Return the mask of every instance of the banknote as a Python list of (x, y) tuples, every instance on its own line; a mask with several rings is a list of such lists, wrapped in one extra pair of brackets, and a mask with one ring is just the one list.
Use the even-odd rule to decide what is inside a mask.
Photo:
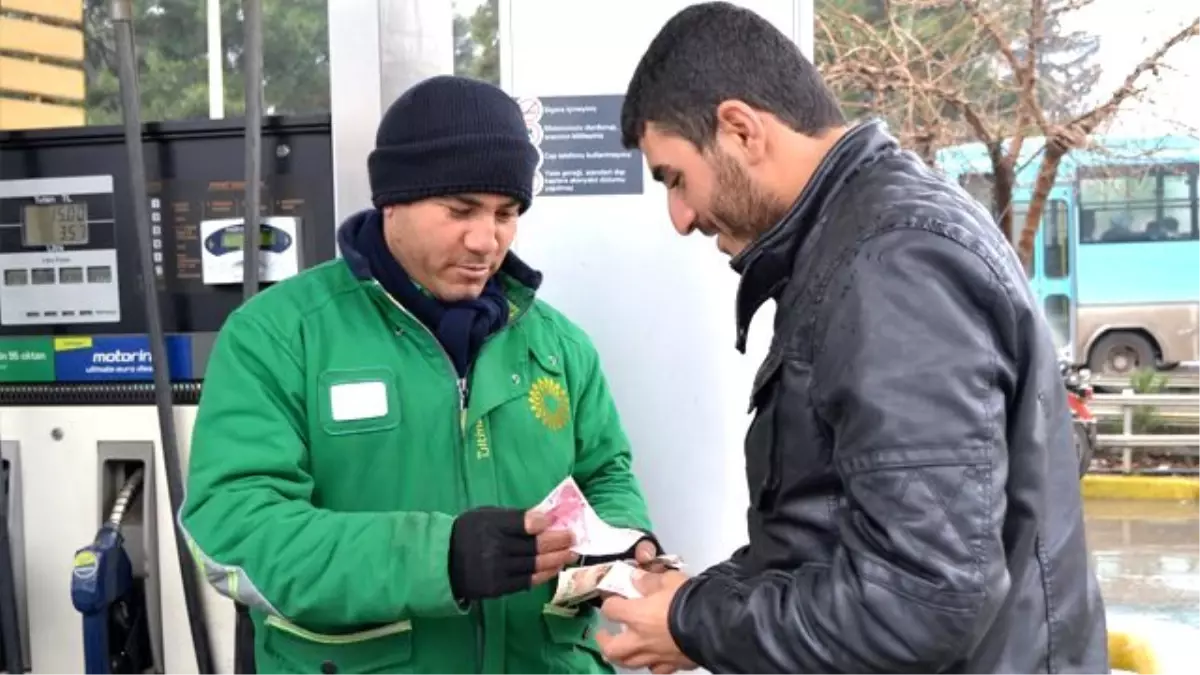
[(653, 570), (657, 567), (664, 567), (668, 569), (678, 570), (682, 570), (686, 567), (680, 555), (673, 554), (665, 554), (655, 557), (643, 567)]
[(604, 563), (589, 566), (569, 568), (559, 574), (555, 592), (551, 603), (558, 606), (569, 607), (586, 602), (596, 597), (600, 594), (599, 586), (604, 577), (618, 563)]
[(596, 513), (573, 478), (568, 477), (557, 486), (534, 510), (548, 516), (551, 521), (550, 530), (565, 530), (573, 533), (575, 542), (571, 550), (582, 555), (612, 555), (627, 551), (646, 535), (642, 532), (631, 529), (613, 527), (601, 519)]
[(568, 530), (575, 534), (577, 542), (586, 538), (587, 530), (587, 523), (585, 519), (585, 512), (591, 508), (579, 487), (573, 478), (568, 477), (555, 488), (534, 510), (547, 516), (550, 520), (550, 530)]
[(609, 571), (598, 581), (597, 591), (601, 593), (611, 593), (627, 598), (640, 598), (643, 594), (635, 587), (636, 576), (642, 573), (636, 566), (624, 562), (613, 563)]
[[(642, 597), (635, 584), (636, 576), (644, 572), (633, 560), (629, 561), (616, 561), (566, 569), (559, 576), (552, 604), (564, 607), (569, 607), (589, 601), (604, 593), (610, 593), (629, 598)], [(643, 569), (658, 569), (662, 567), (680, 569), (684, 566), (678, 555), (661, 555), (645, 565)]]

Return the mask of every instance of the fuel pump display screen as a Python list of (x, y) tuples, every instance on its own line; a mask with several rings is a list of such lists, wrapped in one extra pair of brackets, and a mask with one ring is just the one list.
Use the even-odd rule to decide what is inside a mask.
[(117, 244), (112, 175), (95, 174), (24, 179), (0, 180), (0, 222), (13, 225), (0, 229), (0, 332), (13, 328), (66, 324), (115, 324), (121, 321), (121, 295), (115, 272), (94, 282), (89, 280), (89, 268), (105, 268), (111, 271), (117, 268)]
[[(222, 234), (221, 244), (223, 248), (232, 249), (239, 249), (243, 248), (244, 242), (244, 233), (239, 231), (225, 230)], [(275, 243), (277, 231), (272, 228), (262, 232), (260, 248), (271, 248)]]
[(89, 240), (88, 215), (87, 202), (80, 202), (26, 205), (23, 210), (23, 237), (25, 246), (70, 246), (86, 245)]

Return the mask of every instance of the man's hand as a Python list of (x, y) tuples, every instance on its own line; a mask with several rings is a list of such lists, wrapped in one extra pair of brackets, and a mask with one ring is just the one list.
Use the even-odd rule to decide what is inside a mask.
[(569, 549), (574, 543), (572, 532), (563, 530), (547, 531), (552, 521), (546, 516), (531, 510), (525, 513), (525, 529), (527, 533), (536, 537), (536, 552), (535, 569), (531, 585), (536, 586), (546, 582), (561, 573), (565, 566), (577, 560), (579, 556)]
[(449, 565), (450, 584), (456, 598), (467, 601), (497, 597), (524, 590), (548, 581), (579, 557), (569, 549), (573, 544), (572, 533), (564, 531), (547, 532), (550, 522), (545, 516), (517, 509), (493, 507), (481, 507), (462, 513), (456, 518), (451, 531)]
[(606, 659), (624, 668), (650, 668), (654, 674), (666, 674), (696, 668), (696, 664), (683, 655), (669, 632), (668, 615), (672, 600), (679, 587), (687, 580), (687, 575), (677, 571), (668, 571), (664, 573), (644, 573), (635, 576), (635, 586), (645, 597), (638, 599), (611, 597), (604, 601), (601, 611), (608, 619), (624, 624), (624, 630), (616, 636), (604, 630), (597, 631), (596, 638)]

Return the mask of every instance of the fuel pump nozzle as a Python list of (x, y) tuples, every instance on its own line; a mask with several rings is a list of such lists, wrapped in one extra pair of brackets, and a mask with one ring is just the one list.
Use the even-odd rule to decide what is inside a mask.
[(72, 602), (83, 618), (85, 673), (143, 673), (153, 668), (144, 594), (140, 585), (136, 583), (132, 563), (125, 549), (121, 528), (126, 511), (142, 486), (144, 478), (144, 468), (137, 468), (126, 480), (118, 492), (107, 520), (100, 528), (92, 544), (77, 551), (75, 555), (71, 583)]

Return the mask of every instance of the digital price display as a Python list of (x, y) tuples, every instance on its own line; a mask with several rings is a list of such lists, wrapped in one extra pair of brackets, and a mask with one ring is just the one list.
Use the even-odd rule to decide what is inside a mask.
[[(221, 246), (227, 249), (239, 249), (243, 248), (245, 239), (243, 232), (231, 229), (227, 229), (221, 235)], [(276, 230), (273, 228), (268, 228), (260, 231), (262, 235), (261, 239), (260, 248), (270, 248), (274, 245), (276, 237)]]
[(28, 205), (24, 207), (22, 227), (24, 246), (31, 247), (85, 245), (89, 242), (88, 211), (86, 202), (74, 202), (72, 203), (44, 204)]

